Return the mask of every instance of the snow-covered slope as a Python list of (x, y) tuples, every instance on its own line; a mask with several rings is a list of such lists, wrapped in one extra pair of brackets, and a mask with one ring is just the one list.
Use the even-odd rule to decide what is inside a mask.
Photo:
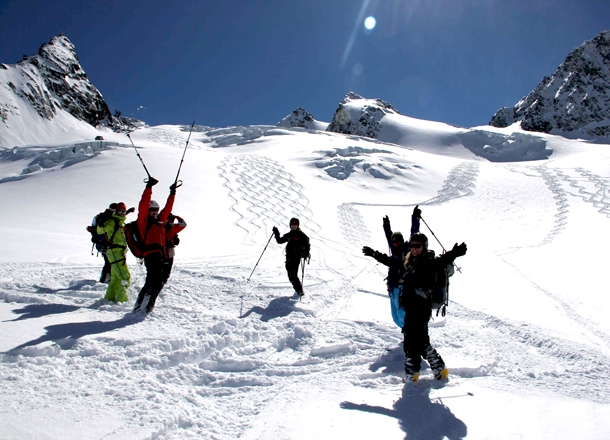
[(523, 161), (544, 159), (552, 155), (552, 150), (547, 148), (544, 138), (524, 133), (518, 126), (514, 130), (492, 131), (485, 127), (474, 129), (467, 129), (438, 122), (422, 120), (402, 115), (389, 103), (378, 99), (366, 99), (350, 91), (340, 104), (327, 131), (374, 139), (382, 142), (395, 144), (430, 153), (472, 159), (483, 158), (493, 162)]
[[(144, 269), (129, 255), (133, 283), (128, 304), (113, 305), (101, 299), (106, 286), (97, 282), (102, 259), (94, 257), (85, 227), (96, 213), (117, 200), (136, 206), (144, 186), (145, 173), (126, 136), (106, 132), (106, 144), (81, 151), (77, 162), (66, 149), (78, 147), (59, 142), (14, 150), (0, 158), (0, 262), (0, 437), (14, 439), (242, 439), (466, 438), (607, 439), (610, 431), (604, 421), (610, 417), (610, 328), (607, 318), (610, 308), (605, 282), (610, 214), (610, 148), (542, 134), (552, 160), (504, 163), (471, 160), (442, 140), (451, 136), (451, 127), (419, 126), (418, 141), (440, 156), (365, 137), (274, 126), (212, 128), (197, 126), (186, 153), (174, 211), (189, 224), (182, 234), (173, 273), (152, 314), (144, 318), (130, 314), (133, 299), (144, 280)], [(431, 322), (430, 337), (450, 368), (449, 382), (435, 382), (425, 362), (421, 384), (402, 384), (403, 357), (400, 330), (392, 323), (384, 280), (386, 269), (360, 253), (363, 244), (385, 251), (381, 217), (388, 214), (395, 230), (407, 231), (414, 205), (423, 209), (423, 217), (446, 248), (465, 240), (469, 249), (451, 283), (449, 315)], [(189, 127), (157, 126), (138, 130), (131, 135), (150, 172), (162, 182), (154, 187), (154, 198), (162, 204), (178, 169)], [(312, 261), (305, 269), (305, 298), (295, 303), (284, 269), (283, 247), (271, 241), (250, 281), (246, 282), (276, 224), (283, 233), (294, 215), (312, 240)], [(396, 138), (413, 134), (397, 122), (392, 125)], [(22, 175), (22, 170), (47, 159), (46, 166)], [(434, 251), (442, 248), (424, 225)], [(500, 136), (511, 137), (511, 129), (495, 129)]]
[(0, 147), (10, 147), (38, 143), (47, 143), (52, 140), (61, 141), (81, 140), (83, 135), (91, 140), (96, 132), (94, 127), (107, 127), (118, 130), (143, 126), (141, 122), (127, 118), (113, 117), (101, 94), (89, 81), (86, 74), (80, 65), (73, 45), (65, 35), (59, 35), (41, 47), (37, 55), (26, 57), (15, 65), (0, 64)]
[(575, 136), (593, 137), (610, 136), (610, 31), (604, 31), (571, 52), (550, 78), (545, 76), (530, 94), (523, 98), (513, 107), (502, 108), (492, 118), (490, 124), (497, 127), (506, 127), (520, 120), (522, 129), (548, 133), (552, 132)]

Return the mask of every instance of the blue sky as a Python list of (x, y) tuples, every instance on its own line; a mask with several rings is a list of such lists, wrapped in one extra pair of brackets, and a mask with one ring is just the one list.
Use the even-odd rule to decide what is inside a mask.
[[(274, 124), (297, 107), (306, 108), (316, 119), (329, 122), (340, 101), (350, 90), (368, 98), (380, 98), (388, 101), (404, 115), (470, 127), (487, 123), (498, 108), (512, 105), (532, 90), (544, 75), (551, 75), (572, 49), (610, 27), (610, 2), (606, 0), (500, 0), (300, 0), (146, 1), (0, 0), (0, 62), (12, 64), (31, 54), (54, 36), (63, 33), (74, 43), (81, 64), (110, 107), (154, 125), (192, 123), (219, 127), (233, 125)], [(366, 30), (363, 19), (375, 16), (376, 27)]]

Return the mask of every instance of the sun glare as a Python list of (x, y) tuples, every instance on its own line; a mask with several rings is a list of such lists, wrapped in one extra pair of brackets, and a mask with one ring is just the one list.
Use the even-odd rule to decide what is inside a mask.
[(372, 16), (368, 16), (364, 21), (364, 25), (367, 30), (371, 30), (375, 28), (376, 24), (376, 19)]

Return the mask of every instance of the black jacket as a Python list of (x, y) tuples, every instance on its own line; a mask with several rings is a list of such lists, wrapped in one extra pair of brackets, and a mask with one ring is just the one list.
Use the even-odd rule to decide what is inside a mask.
[(310, 250), (310, 245), (308, 236), (300, 230), (300, 228), (293, 231), (292, 230), (280, 237), (279, 232), (275, 232), (275, 238), (278, 244), (280, 244), (288, 242), (286, 249), (286, 260), (296, 260), (308, 257)]
[(416, 289), (425, 291), (435, 287), (436, 278), (436, 274), (447, 265), (452, 264), (457, 257), (456, 253), (451, 251), (436, 257), (433, 251), (429, 251), (415, 258), (411, 256), (409, 263), (404, 269), (403, 282), (403, 292), (400, 299), (401, 306), (406, 309), (408, 302), (416, 295)]

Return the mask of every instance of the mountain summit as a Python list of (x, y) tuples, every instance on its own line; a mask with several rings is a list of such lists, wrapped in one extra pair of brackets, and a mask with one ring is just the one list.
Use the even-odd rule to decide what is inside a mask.
[(327, 130), (332, 132), (362, 136), (373, 138), (377, 139), (381, 128), (380, 120), (387, 114), (400, 114), (392, 105), (387, 102), (380, 99), (366, 99), (359, 95), (350, 91), (339, 105)]
[(498, 110), (491, 120), (490, 125), (497, 127), (505, 127), (521, 120), (521, 127), (526, 130), (548, 133), (552, 132), (581, 134), (591, 136), (610, 136), (610, 31), (604, 31), (591, 40), (587, 41), (571, 52), (551, 77), (544, 77), (532, 92), (521, 100), (513, 107), (505, 107)]
[[(54, 125), (72, 126), (82, 121), (93, 127), (107, 127), (115, 131), (122, 131), (132, 126), (143, 125), (140, 121), (129, 118), (116, 117), (112, 115), (107, 104), (98, 89), (92, 85), (80, 64), (74, 46), (64, 34), (52, 38), (50, 42), (42, 45), (36, 55), (26, 56), (19, 63), (11, 65), (0, 64), (0, 133), (6, 131), (5, 143), (18, 142), (16, 138), (12, 140), (10, 134), (35, 125), (49, 126)], [(21, 139), (27, 142), (34, 142), (39, 140), (33, 133), (28, 139)], [(61, 124), (48, 124), (52, 120), (62, 120)]]
[(42, 118), (51, 119), (63, 108), (75, 117), (94, 126), (111, 123), (112, 117), (109, 108), (97, 88), (90, 83), (86, 74), (79, 62), (74, 46), (66, 36), (60, 35), (52, 38), (50, 42), (41, 46), (37, 55), (27, 56), (17, 64), (11, 66), (1, 65), (4, 70), (21, 70), (23, 80), (18, 83), (8, 81), (8, 86), (17, 97), (27, 99)]

